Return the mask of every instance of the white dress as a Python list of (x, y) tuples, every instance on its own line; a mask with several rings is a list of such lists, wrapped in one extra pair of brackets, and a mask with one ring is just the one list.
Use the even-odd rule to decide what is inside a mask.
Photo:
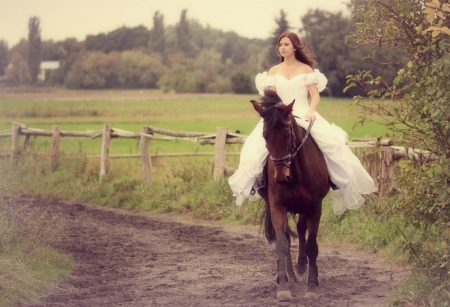
[[(361, 164), (359, 160), (346, 145), (348, 138), (347, 133), (337, 126), (329, 123), (315, 111), (316, 119), (311, 130), (311, 135), (323, 153), (331, 180), (340, 188), (336, 190), (329, 190), (335, 214), (341, 214), (347, 209), (358, 209), (364, 202), (364, 198), (360, 195), (374, 192), (375, 188), (373, 180)], [(265, 146), (265, 141), (262, 136), (263, 120), (261, 119), (246, 141), (241, 151), (239, 168), (229, 179), (229, 184), (236, 199), (236, 204), (241, 205), (245, 199), (256, 200), (260, 197), (257, 191), (262, 185), (262, 173), (268, 152)], [(324, 90), (328, 79), (316, 69), (314, 72), (295, 76), (289, 80), (278, 74), (274, 75), (269, 75), (265, 72), (256, 76), (255, 81), (259, 94), (263, 95), (263, 90), (270, 86), (274, 86), (283, 103), (288, 104), (295, 99), (293, 114), (301, 118), (296, 120), (298, 124), (306, 129), (309, 123), (303, 119), (309, 107), (307, 86), (313, 84), (317, 85), (319, 92)]]

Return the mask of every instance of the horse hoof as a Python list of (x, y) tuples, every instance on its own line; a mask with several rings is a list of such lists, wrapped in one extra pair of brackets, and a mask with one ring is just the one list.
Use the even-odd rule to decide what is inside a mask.
[(287, 284), (288, 289), (292, 291), (296, 291), (297, 289), (297, 282), (295, 281), (288, 281)]
[(278, 291), (277, 294), (277, 300), (280, 302), (288, 302), (293, 300), (292, 295), (290, 290), (284, 290), (282, 291)]
[(298, 275), (304, 275), (302, 274), (306, 273), (307, 269), (306, 265), (304, 266), (296, 266), (296, 270)]
[(318, 299), (319, 295), (318, 296), (317, 292), (313, 292), (310, 291), (306, 292), (306, 293), (304, 297), (306, 299)]

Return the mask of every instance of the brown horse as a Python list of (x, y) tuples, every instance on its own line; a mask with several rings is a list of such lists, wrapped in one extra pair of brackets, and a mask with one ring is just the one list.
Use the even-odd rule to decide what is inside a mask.
[[(316, 261), (318, 254), (317, 236), (322, 209), (322, 201), (329, 191), (330, 185), (327, 167), (322, 153), (312, 138), (308, 136), (311, 123), (308, 132), (298, 126), (292, 112), (294, 101), (286, 106), (274, 91), (266, 90), (260, 105), (252, 99), (251, 104), (264, 120), (263, 134), (269, 154), (263, 173), (266, 182), (266, 186), (257, 190), (266, 203), (265, 219), (265, 236), (270, 243), (276, 241), (276, 251), (278, 260), (277, 279), (277, 300), (282, 301), (289, 301), (293, 299), (289, 285), (295, 285), (297, 280), (294, 270), (290, 252), (291, 236), (296, 234), (289, 229), (287, 213), (298, 215), (297, 228), (299, 240), (299, 250), (295, 267), (300, 275), (304, 274), (309, 260), (309, 269), (307, 281), (308, 289), (305, 298), (317, 298), (316, 288), (319, 284)], [(306, 241), (306, 231), (308, 231), (308, 237)]]

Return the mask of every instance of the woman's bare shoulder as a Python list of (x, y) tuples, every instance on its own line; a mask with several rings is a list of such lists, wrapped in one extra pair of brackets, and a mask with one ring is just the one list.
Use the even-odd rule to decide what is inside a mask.
[(278, 73), (280, 64), (279, 64), (277, 65), (276, 65), (270, 68), (269, 72), (268, 70), (268, 75), (274, 75)]
[(302, 74), (306, 74), (314, 72), (313, 68), (310, 66), (306, 64), (302, 63), (301, 64), (300, 69)]

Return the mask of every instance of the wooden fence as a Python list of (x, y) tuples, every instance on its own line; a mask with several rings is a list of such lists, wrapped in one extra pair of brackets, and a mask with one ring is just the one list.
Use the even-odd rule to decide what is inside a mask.
[[(214, 168), (213, 175), (215, 180), (219, 180), (224, 174), (226, 168), (225, 164), (227, 155), (240, 155), (237, 152), (227, 153), (226, 148), (226, 144), (243, 144), (245, 140), (246, 136), (239, 133), (239, 131), (230, 131), (224, 127), (218, 127), (215, 133), (189, 132), (182, 132), (174, 131), (148, 126), (141, 126), (140, 133), (135, 133), (112, 127), (110, 124), (105, 124), (102, 131), (68, 131), (62, 130), (60, 126), (54, 125), (52, 131), (40, 129), (30, 128), (25, 125), (13, 122), (11, 132), (1, 133), (0, 137), (11, 137), (11, 151), (10, 158), (13, 163), (18, 157), (20, 150), (20, 136), (25, 136), (23, 146), (26, 147), (30, 137), (35, 136), (52, 137), (52, 146), (50, 156), (50, 166), (52, 171), (56, 170), (58, 157), (60, 154), (59, 146), (61, 137), (80, 137), (94, 139), (102, 137), (101, 155), (90, 157), (100, 158), (100, 180), (109, 172), (109, 160), (115, 158), (141, 158), (142, 162), (143, 174), (145, 181), (150, 182), (153, 180), (151, 158), (155, 156), (162, 157), (191, 156), (214, 156)], [(163, 141), (176, 140), (199, 141), (201, 145), (215, 145), (215, 153), (206, 152), (201, 153), (170, 153), (154, 155), (150, 154), (150, 140), (165, 140)], [(109, 155), (110, 150), (111, 140), (115, 138), (140, 139), (140, 154)], [(155, 134), (164, 135), (159, 136)]]
[[(241, 134), (237, 131), (231, 131), (224, 127), (218, 127), (215, 133), (189, 132), (174, 131), (148, 126), (141, 126), (140, 132), (136, 133), (114, 128), (109, 124), (105, 124), (102, 131), (63, 131), (60, 126), (54, 125), (52, 131), (30, 128), (25, 125), (14, 122), (10, 133), (0, 133), (0, 137), (11, 137), (11, 151), (10, 158), (13, 163), (18, 157), (20, 149), (20, 136), (26, 137), (22, 146), (26, 147), (31, 136), (37, 136), (52, 137), (52, 146), (50, 156), (50, 167), (53, 172), (57, 169), (57, 161), (60, 154), (59, 146), (61, 137), (81, 137), (93, 139), (102, 137), (101, 155), (91, 156), (100, 159), (100, 180), (109, 172), (109, 160), (115, 158), (140, 158), (142, 162), (143, 176), (146, 182), (151, 182), (153, 178), (151, 158), (155, 156), (162, 157), (189, 156), (214, 156), (214, 167), (213, 176), (216, 181), (222, 178), (226, 170), (226, 155), (239, 155), (238, 151), (229, 153), (225, 150), (227, 144), (243, 144), (247, 136)], [(393, 146), (393, 141), (386, 139), (355, 139), (347, 145), (352, 148), (379, 148), (376, 159), (378, 164), (371, 174), (377, 182), (379, 196), (389, 195), (395, 189), (392, 185), (395, 174), (396, 161), (404, 158), (420, 160), (426, 155), (426, 159), (437, 159), (431, 153), (421, 150)], [(170, 153), (154, 155), (150, 154), (150, 140), (178, 140), (199, 141), (201, 145), (215, 145), (215, 152), (193, 153)], [(110, 155), (109, 151), (112, 138), (127, 138), (140, 140), (140, 154)], [(364, 159), (365, 151), (360, 159)]]

